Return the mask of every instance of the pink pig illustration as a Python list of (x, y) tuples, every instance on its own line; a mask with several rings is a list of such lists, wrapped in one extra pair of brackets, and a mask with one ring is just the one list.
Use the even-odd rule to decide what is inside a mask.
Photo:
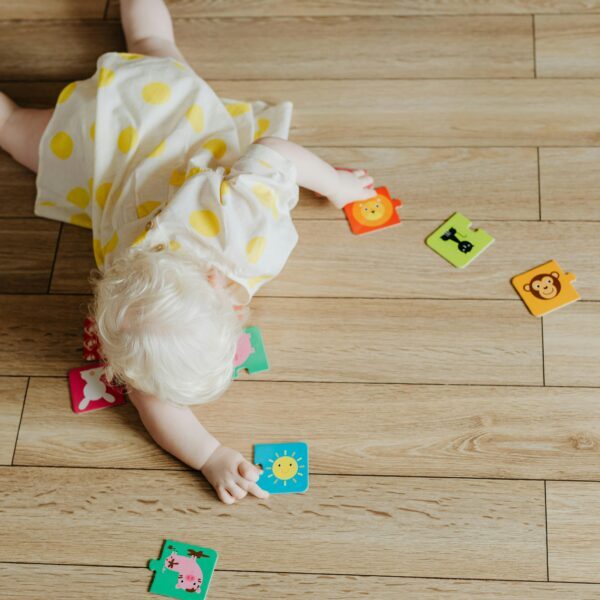
[(238, 341), (236, 350), (234, 358), (234, 367), (242, 365), (247, 359), (255, 350), (251, 343), (251, 336), (247, 333), (243, 333), (240, 337)]
[(174, 551), (165, 559), (165, 568), (179, 573), (178, 581), (176, 585), (176, 589), (182, 589), (188, 592), (192, 592), (201, 593), (201, 586), (203, 579), (203, 574), (201, 568), (197, 563), (197, 559), (208, 556), (201, 552), (197, 552), (188, 549), (189, 558), (179, 555)]

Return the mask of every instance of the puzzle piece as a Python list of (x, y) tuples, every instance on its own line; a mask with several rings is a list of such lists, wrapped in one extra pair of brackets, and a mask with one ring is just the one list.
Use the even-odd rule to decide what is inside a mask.
[(257, 483), (263, 489), (273, 494), (305, 493), (309, 488), (309, 464), (308, 445), (302, 441), (293, 443), (265, 444), (255, 444), (254, 449), (254, 464), (262, 466), (263, 472)]
[(154, 572), (153, 580), (149, 590), (153, 594), (167, 596), (172, 598), (187, 599), (190, 593), (195, 593), (197, 600), (202, 600), (206, 598), (218, 557), (218, 553), (213, 549), (189, 545), (181, 542), (166, 540), (163, 545), (160, 558), (156, 560), (149, 560), (148, 568)]
[(71, 369), (68, 375), (71, 396), (72, 408), (74, 412), (79, 413), (89, 412), (112, 406), (117, 406), (125, 403), (124, 391), (121, 387), (112, 385), (107, 382), (104, 373), (104, 367), (101, 362), (83, 367)]
[(471, 221), (459, 212), (453, 215), (425, 239), (427, 245), (455, 267), (462, 268), (468, 265), (490, 245), (494, 242), (494, 238), (482, 229), (471, 229)]
[(580, 299), (580, 295), (572, 284), (577, 279), (573, 273), (565, 273), (554, 259), (512, 278), (511, 283), (531, 313), (539, 317)]
[(95, 321), (91, 316), (87, 316), (84, 322), (83, 335), (83, 359), (87, 361), (98, 361), (102, 359), (100, 352), (100, 345), (97, 332), (97, 327)]
[(239, 340), (234, 359), (234, 379), (238, 377), (240, 370), (246, 370), (250, 374), (266, 371), (269, 369), (269, 365), (265, 350), (261, 332), (258, 327), (253, 326), (245, 329)]
[(402, 202), (398, 199), (392, 199), (386, 187), (379, 187), (375, 189), (377, 196), (369, 199), (348, 203), (343, 209), (353, 233), (361, 235), (397, 225), (401, 223), (396, 208), (401, 206)]

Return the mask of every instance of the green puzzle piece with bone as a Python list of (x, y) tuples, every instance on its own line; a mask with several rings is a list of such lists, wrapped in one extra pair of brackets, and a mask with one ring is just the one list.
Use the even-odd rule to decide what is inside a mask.
[(471, 221), (462, 214), (457, 212), (426, 238), (426, 244), (437, 253), (457, 268), (465, 267), (494, 242), (494, 238), (482, 229), (471, 229)]

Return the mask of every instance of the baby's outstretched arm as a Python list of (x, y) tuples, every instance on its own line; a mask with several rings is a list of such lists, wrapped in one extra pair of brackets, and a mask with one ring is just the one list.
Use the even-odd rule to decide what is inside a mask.
[(362, 170), (347, 171), (343, 170), (337, 170), (310, 151), (302, 146), (284, 139), (275, 137), (266, 137), (259, 139), (256, 143), (268, 146), (290, 160), (296, 166), (297, 174), (297, 184), (327, 197), (336, 207), (341, 209), (346, 204), (353, 201), (366, 199), (376, 196), (374, 188), (367, 187), (373, 184), (373, 179)]
[(259, 470), (235, 450), (222, 446), (201, 424), (190, 409), (186, 407), (177, 407), (166, 403), (155, 397), (128, 387), (129, 397), (137, 409), (144, 425), (157, 444), (189, 466), (202, 472), (224, 503), (231, 504), (243, 498), (249, 493), (259, 498), (267, 498), (269, 494), (256, 485), (259, 475)]

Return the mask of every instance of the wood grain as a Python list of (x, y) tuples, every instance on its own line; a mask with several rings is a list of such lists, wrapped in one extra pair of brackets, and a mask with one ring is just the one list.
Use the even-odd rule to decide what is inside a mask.
[[(404, 207), (401, 212), (403, 220), (424, 219), (443, 219), (447, 217), (451, 206), (458, 206), (471, 218), (485, 220), (509, 219), (534, 220), (539, 219), (538, 182), (536, 149), (532, 148), (344, 148), (311, 147), (313, 151), (330, 163), (339, 166), (367, 168), (376, 181), (404, 199)], [(7, 154), (0, 154), (0, 196), (4, 199), (0, 206), (0, 217), (28, 217), (32, 215), (35, 192), (34, 176), (18, 165)], [(344, 219), (343, 213), (304, 189), (301, 193), (301, 201), (294, 212), (294, 219)]]
[[(600, 139), (600, 114), (597, 109), (600, 92), (600, 80), (535, 79), (488, 80), (386, 80), (370, 81), (371, 96), (367, 98), (356, 94), (360, 81), (211, 81), (212, 88), (222, 97), (245, 99), (260, 98), (270, 103), (291, 99), (295, 106), (290, 137), (295, 141), (308, 146), (379, 147), (424, 147), (573, 146), (596, 145)], [(64, 83), (55, 82), (3, 83), (3, 90), (17, 100), (31, 106), (46, 106), (54, 102)], [(377, 98), (377, 110), (372, 110), (373, 98)]]
[(549, 575), (553, 581), (577, 581), (600, 582), (597, 566), (600, 559), (600, 548), (598, 541), (600, 534), (600, 483), (586, 482), (547, 482), (548, 538)]
[(540, 148), (540, 159), (541, 206), (542, 218), (547, 219), (574, 220), (572, 219), (600, 221), (600, 148)]
[[(600, 13), (600, 2), (596, 0), (326, 0), (286, 0), (285, 4), (278, 0), (166, 0), (171, 12), (174, 17), (215, 16), (220, 17), (243, 16), (289, 16), (293, 15), (312, 16), (337, 15), (406, 15), (505, 14), (558, 13)], [(119, 0), (109, 0), (109, 18), (119, 18)]]
[(0, 150), (0, 218), (7, 217), (32, 217), (35, 197), (35, 175), (24, 167), (16, 162), (10, 155)]
[(556, 385), (600, 386), (600, 373), (598, 369), (600, 358), (600, 304), (596, 303), (580, 302), (576, 304), (565, 307), (556, 312), (544, 317), (544, 346), (546, 385)]
[[(252, 323), (261, 327), (269, 353), (271, 371), (252, 377), (269, 380), (393, 383), (448, 383), (540, 385), (542, 381), (541, 326), (539, 321), (531, 318), (518, 301), (472, 301), (317, 299), (258, 298), (254, 304)], [(5, 328), (0, 331), (0, 374), (37, 375), (61, 375), (81, 362), (81, 329), (89, 296), (0, 296), (0, 312), (8, 315)]]
[[(299, 235), (299, 242), (281, 275), (260, 290), (259, 296), (280, 297), (354, 297), (372, 298), (503, 299), (514, 300), (518, 298), (510, 282), (513, 276), (547, 260), (557, 252), (556, 240), (560, 238), (560, 258), (578, 277), (577, 287), (586, 299), (600, 300), (600, 279), (597, 275), (600, 258), (600, 223), (510, 222), (475, 222), (473, 227), (482, 227), (496, 238), (496, 243), (466, 269), (455, 269), (425, 245), (425, 239), (442, 222), (422, 221), (407, 222), (393, 230), (362, 237), (352, 235), (346, 222), (297, 220), (295, 224)], [(89, 274), (94, 265), (90, 231), (65, 225), (61, 238), (51, 291), (61, 293), (90, 293)]]
[[(268, 572), (230, 572), (217, 570), (210, 587), (210, 595), (221, 600), (263, 600), (267, 598), (284, 598), (288, 600), (310, 599), (345, 600), (349, 598), (372, 597), (382, 600), (397, 600), (401, 598), (417, 598), (421, 600), (463, 600), (470, 597), (479, 600), (563, 600), (597, 600), (600, 586), (585, 584), (514, 582), (377, 577), (314, 575)], [(0, 588), (11, 589), (11, 600), (79, 600), (84, 597), (88, 600), (104, 600), (108, 597), (116, 597), (120, 600), (152, 599), (156, 597), (146, 592), (152, 573), (144, 568), (87, 567), (54, 565), (36, 565), (33, 579), (31, 565), (0, 563)]]
[[(44, 562), (50, 556), (60, 556), (62, 564), (140, 566), (157, 553), (166, 531), (172, 539), (192, 539), (201, 537), (203, 545), (220, 550), (220, 569), (259, 570), (267, 564), (277, 564), (281, 572), (362, 574), (366, 565), (370, 574), (452, 577), (500, 577), (541, 580), (546, 571), (543, 482), (362, 477), (312, 476), (310, 493), (260, 501), (249, 500), (232, 508), (221, 505), (198, 476), (190, 472), (133, 471), (36, 468), (0, 468), (3, 485), (0, 508), (5, 513), (0, 561)], [(80, 540), (86, 540), (85, 552), (81, 551)], [(39, 532), (44, 531), (44, 544), (40, 544)]]
[[(253, 444), (282, 442), (302, 438), (310, 444), (312, 473), (452, 477), (594, 479), (598, 474), (600, 429), (600, 391), (591, 389), (456, 386), (335, 384), (238, 381), (217, 402), (194, 408), (198, 418), (224, 445), (236, 448), (251, 460)], [(145, 432), (132, 405), (97, 412), (90, 418), (72, 413), (66, 379), (31, 378), (15, 456), (17, 465), (181, 469), (185, 466), (158, 448)]]
[(0, 382), (0, 465), (7, 465), (11, 464), (16, 445), (17, 435), (21, 418), (21, 414), (24, 401), (27, 382), (27, 378), (1, 377)]
[[(268, 17), (207, 18), (175, 21), (174, 28), (178, 46), (188, 61), (204, 78), (235, 79), (335, 79), (459, 77), (533, 77), (533, 65), (531, 19), (527, 16), (404, 17), (386, 16), (324, 17)], [(120, 25), (117, 21), (53, 22), (26, 21), (15, 23), (0, 21), (0, 79), (21, 80), (81, 79), (91, 76), (98, 56), (105, 52), (125, 49)], [(369, 86), (355, 87), (355, 93), (362, 89), (368, 97)], [(53, 48), (52, 60), (46, 59), (48, 46)], [(22, 38), (36, 41), (28, 44), (17, 43)], [(223, 39), (236, 40), (233, 44), (223, 43)]]
[(538, 77), (598, 77), (600, 73), (600, 15), (574, 15), (540, 15), (535, 18), (536, 62)]
[(0, 218), (0, 238), (3, 242), (0, 246), (0, 293), (46, 293), (49, 286), (54, 256), (59, 234), (59, 223), (34, 218), (24, 219), (6, 219)]
[(55, 19), (65, 20), (74, 19), (103, 18), (105, 4), (104, 0), (79, 0), (75, 2), (71, 0), (3, 0), (0, 4), (0, 20), (4, 21), (20, 19), (34, 19), (38, 20)]

